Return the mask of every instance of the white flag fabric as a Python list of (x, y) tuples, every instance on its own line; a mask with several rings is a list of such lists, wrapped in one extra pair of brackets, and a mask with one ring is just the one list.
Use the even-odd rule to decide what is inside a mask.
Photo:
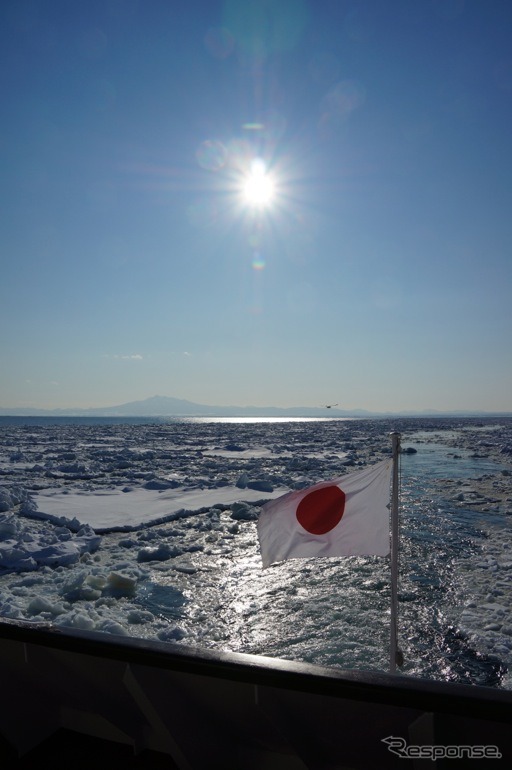
[(264, 505), (260, 514), (257, 526), (263, 568), (283, 560), (293, 558), (369, 555), (387, 556), (390, 551), (390, 512), (389, 508), (393, 460), (390, 458), (357, 472), (319, 483), (306, 489), (290, 492)]

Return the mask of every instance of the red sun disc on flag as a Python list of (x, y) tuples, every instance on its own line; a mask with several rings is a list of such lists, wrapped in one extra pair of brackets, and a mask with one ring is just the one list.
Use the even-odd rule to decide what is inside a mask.
[(333, 529), (341, 521), (345, 507), (345, 494), (338, 486), (332, 485), (312, 491), (303, 498), (297, 506), (296, 517), (300, 525), (311, 534), (322, 535)]

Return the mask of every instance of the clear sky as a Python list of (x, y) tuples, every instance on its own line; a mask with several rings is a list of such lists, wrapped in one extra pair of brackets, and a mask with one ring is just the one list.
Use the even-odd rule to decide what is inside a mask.
[(0, 347), (0, 407), (104, 407), (160, 394), (208, 404), (312, 406), (338, 402), (340, 407), (376, 410), (450, 409), (512, 410), (512, 2), (505, 0), (112, 0), (3, 0), (0, 9), (1, 104)]

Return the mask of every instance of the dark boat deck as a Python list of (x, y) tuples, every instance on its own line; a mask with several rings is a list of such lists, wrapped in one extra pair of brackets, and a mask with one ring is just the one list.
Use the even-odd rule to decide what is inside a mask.
[(16, 750), (5, 741), (0, 741), (0, 769), (17, 768), (21, 770), (41, 770), (46, 767), (55, 770), (91, 770), (95, 763), (100, 762), (113, 770), (120, 768), (124, 770), (177, 770), (178, 766), (173, 761), (168, 754), (147, 750), (135, 754), (133, 748), (128, 745), (79, 733), (61, 728), (48, 738), (20, 758)]
[(490, 759), (409, 760), (390, 751), (382, 739), (399, 736), (410, 746), (496, 746), (504, 763), (512, 767), (512, 693), (498, 689), (427, 681), (372, 672), (342, 671), (256, 656), (212, 652), (97, 633), (80, 634), (32, 624), (2, 621), (0, 625), (0, 672), (3, 692), (0, 710), (0, 768), (91, 769), (96, 761), (111, 767), (180, 770), (384, 770), (397, 767), (497, 767)]

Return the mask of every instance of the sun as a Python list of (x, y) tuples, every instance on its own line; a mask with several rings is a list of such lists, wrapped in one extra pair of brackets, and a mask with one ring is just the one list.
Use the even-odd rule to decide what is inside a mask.
[(257, 159), (252, 162), (249, 173), (244, 182), (242, 192), (244, 200), (247, 205), (256, 208), (263, 208), (271, 205), (275, 197), (275, 184), (272, 178), (268, 173), (264, 161)]

